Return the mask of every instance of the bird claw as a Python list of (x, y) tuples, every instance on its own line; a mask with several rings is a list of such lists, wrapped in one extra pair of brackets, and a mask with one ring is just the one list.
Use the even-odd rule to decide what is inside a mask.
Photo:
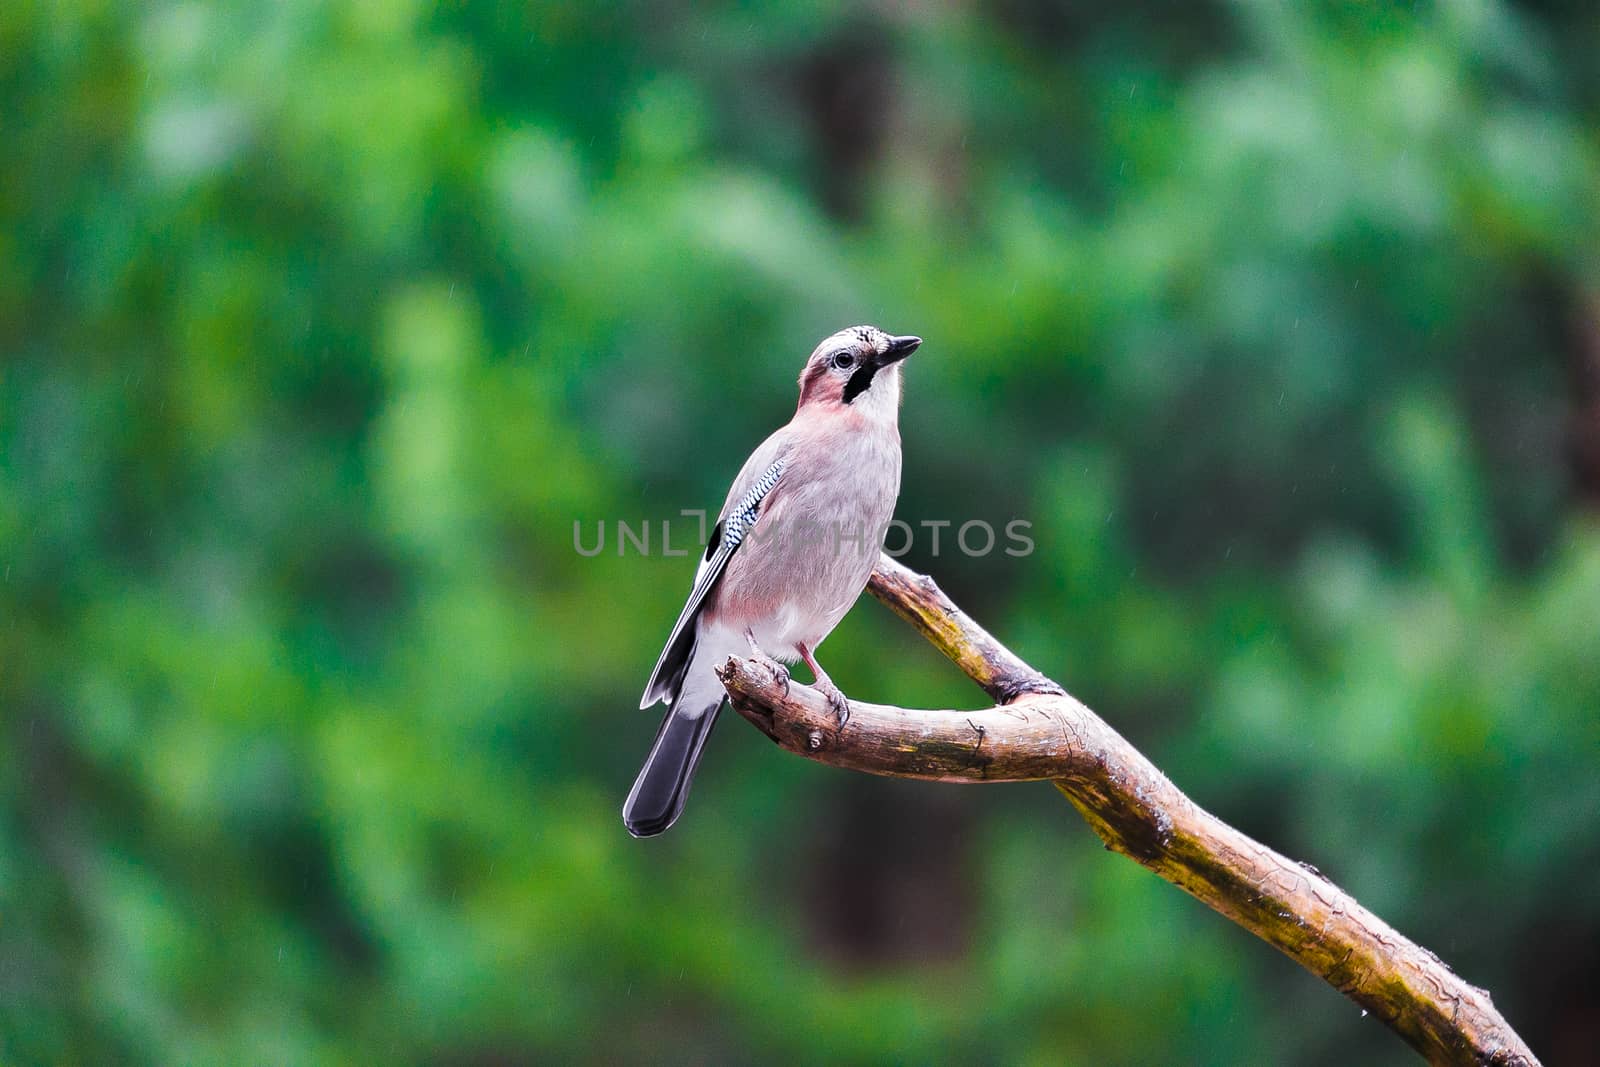
[(791, 677), (788, 668), (776, 660), (763, 654), (758, 653), (753, 656), (754, 661), (769, 673), (774, 684), (781, 685), (784, 697), (789, 696)]
[(820, 686), (827, 701), (837, 720), (838, 728), (842, 730), (849, 720), (850, 714), (848, 700), (838, 687), (830, 684), (826, 686)]
[(745, 635), (752, 660), (759, 664), (768, 671), (774, 683), (782, 684), (784, 697), (789, 695), (791, 678), (787, 667), (764, 652), (757, 642), (752, 632), (747, 629)]

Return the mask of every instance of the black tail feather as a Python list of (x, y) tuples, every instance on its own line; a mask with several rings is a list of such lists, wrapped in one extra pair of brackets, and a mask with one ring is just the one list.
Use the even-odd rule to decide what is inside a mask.
[(690, 715), (683, 706), (686, 693), (682, 693), (663, 719), (650, 752), (624, 804), (623, 820), (629, 833), (638, 838), (658, 835), (670, 827), (681, 814), (706, 741), (725, 702), (720, 690), (711, 706), (693, 709), (699, 713)]

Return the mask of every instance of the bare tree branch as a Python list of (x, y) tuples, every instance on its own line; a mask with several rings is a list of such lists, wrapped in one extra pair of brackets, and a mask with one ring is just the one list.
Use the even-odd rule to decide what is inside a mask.
[(874, 774), (952, 782), (1052, 780), (1109, 848), (1127, 855), (1284, 952), (1383, 1021), (1431, 1062), (1442, 1064), (1537, 1064), (1536, 1058), (1495, 1009), (1488, 993), (1465, 982), (1431, 952), (1405, 938), (1314, 869), (1286, 859), (1198, 807), (1109, 725), (1052, 681), (1019, 659), (957, 608), (928, 577), (917, 575), (885, 556), (881, 558), (869, 588), (1000, 703), (981, 711), (915, 710), (851, 701), (851, 719), (841, 732), (825, 699), (814, 690), (776, 675), (756, 661), (733, 657), (719, 671), (735, 708), (782, 747), (817, 761)]

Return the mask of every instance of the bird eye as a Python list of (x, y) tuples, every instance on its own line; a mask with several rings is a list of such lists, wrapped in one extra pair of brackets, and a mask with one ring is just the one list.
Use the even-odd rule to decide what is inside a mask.
[(831, 362), (834, 368), (839, 369), (847, 369), (853, 365), (855, 361), (854, 355), (848, 351), (842, 351), (835, 354), (832, 358)]

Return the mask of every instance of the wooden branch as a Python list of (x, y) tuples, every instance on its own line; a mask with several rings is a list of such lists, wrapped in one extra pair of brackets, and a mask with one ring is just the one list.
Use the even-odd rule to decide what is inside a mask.
[(1052, 780), (1111, 850), (1125, 854), (1276, 947), (1382, 1020), (1431, 1062), (1441, 1064), (1537, 1064), (1537, 1059), (1491, 1004), (1489, 993), (1460, 979), (1435, 954), (1408, 940), (1311, 867), (1291, 861), (1199, 808), (1108, 724), (1050, 680), (1019, 659), (958, 609), (932, 582), (883, 556), (868, 587), (999, 702), (981, 711), (915, 710), (851, 701), (851, 719), (841, 732), (825, 699), (815, 690), (775, 675), (756, 661), (733, 657), (718, 671), (737, 710), (782, 747), (822, 763), (882, 775), (954, 782)]

